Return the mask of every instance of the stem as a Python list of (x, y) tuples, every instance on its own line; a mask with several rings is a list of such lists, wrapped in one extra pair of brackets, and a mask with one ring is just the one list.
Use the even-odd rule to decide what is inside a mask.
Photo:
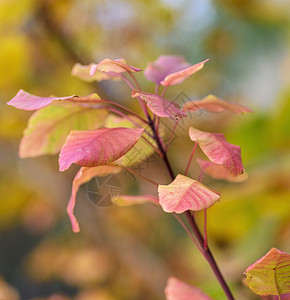
[(160, 84), (156, 84), (155, 89), (155, 94), (158, 95)]
[(156, 152), (162, 159), (163, 155), (158, 148), (157, 148), (143, 135), (140, 137), (149, 144)]
[(207, 209), (205, 209), (204, 212), (204, 249), (207, 249), (208, 248), (207, 237)]
[[(137, 97), (137, 99), (147, 119), (148, 119), (149, 114), (148, 113), (146, 106), (143, 100), (139, 97)], [(128, 85), (131, 89), (132, 90), (136, 89), (135, 88), (128, 78), (122, 74), (120, 74), (120, 75), (124, 82), (128, 84)], [(137, 86), (138, 90), (140, 90), (140, 87), (134, 76), (130, 73), (132, 72), (128, 72), (135, 82)]]
[(193, 149), (190, 156), (189, 160), (187, 164), (186, 171), (185, 169), (184, 175), (186, 176), (188, 172), (190, 166), (195, 152), (197, 147), (197, 143), (196, 141), (193, 147)]
[(141, 178), (158, 187), (159, 185), (158, 183), (140, 174), (139, 174), (132, 169), (124, 166), (120, 166), (124, 169)]
[[(195, 219), (190, 213), (190, 211), (187, 211), (184, 213), (195, 236), (199, 244), (199, 250), (201, 247), (202, 251), (201, 252), (204, 256), (208, 262), (212, 270), (215, 275), (228, 299), (229, 300), (234, 300), (234, 298), (221, 272), (209, 248), (210, 247), (204, 248), (204, 238), (201, 233), (196, 224)], [(155, 134), (155, 138), (158, 146), (160, 150), (164, 155), (163, 160), (166, 166), (172, 181), (173, 180), (175, 179), (175, 176), (169, 161), (168, 160), (165, 149), (163, 149), (162, 144), (161, 144), (158, 136), (156, 136), (155, 128), (154, 124), (151, 119), (150, 117), (148, 120), (153, 132)]]
[(161, 97), (164, 97), (166, 91), (168, 87), (169, 86), (165, 86), (161, 94)]
[(191, 232), (187, 227), (180, 217), (175, 213), (173, 213), (173, 215), (178, 221), (187, 233), (196, 246), (203, 255), (204, 255), (203, 251), (200, 247), (195, 238)]
[(134, 115), (136, 117), (145, 124), (148, 125), (148, 122), (137, 114), (132, 111), (124, 106), (120, 104), (109, 100), (106, 100), (104, 101), (118, 107), (132, 115)]
[(178, 125), (179, 121), (178, 119), (175, 123), (175, 124), (172, 130), (166, 146), (165, 147), (165, 151), (167, 151), (172, 140), (176, 129)]
[(208, 246), (205, 250), (204, 245), (204, 239), (201, 233), (196, 224), (195, 219), (190, 213), (189, 211), (186, 211), (185, 214), (190, 226), (194, 233), (198, 241), (199, 245), (203, 248), (203, 252), (205, 257), (213, 271), (216, 277), (224, 291), (226, 295), (229, 300), (234, 300), (233, 296), (217, 264)]
[(133, 72), (128, 72), (130, 76), (133, 80), (136, 85), (137, 89), (140, 91), (141, 90), (140, 86), (138, 82), (132, 73)]

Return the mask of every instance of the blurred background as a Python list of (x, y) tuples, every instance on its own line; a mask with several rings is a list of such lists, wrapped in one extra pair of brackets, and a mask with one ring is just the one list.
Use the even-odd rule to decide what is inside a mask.
[[(102, 96), (119, 101), (138, 111), (137, 103), (131, 100), (129, 88), (117, 82), (86, 83), (69, 75), (75, 62), (87, 64), (106, 58), (124, 58), (133, 66), (142, 68), (162, 54), (183, 54), (188, 62), (195, 63), (210, 58), (204, 69), (180, 85), (170, 88), (166, 94), (169, 100), (183, 101), (202, 98), (211, 93), (230, 101), (245, 105), (253, 109), (255, 113), (239, 116), (228, 113), (217, 114), (201, 112), (193, 114), (178, 130), (169, 152), (175, 172), (183, 172), (192, 147), (187, 135), (187, 129), (191, 124), (202, 130), (225, 133), (229, 142), (241, 146), (243, 159), (249, 178), (240, 184), (213, 180), (205, 175), (203, 182), (222, 194), (221, 201), (208, 211), (208, 229), (209, 243), (237, 299), (259, 299), (242, 284), (242, 274), (247, 267), (274, 247), (290, 252), (290, 203), (290, 133), (290, 2), (286, 0), (104, 0), (0, 0), (0, 269), (0, 299), (101, 300), (165, 299), (163, 292), (168, 276), (175, 276), (186, 282), (199, 287), (215, 299), (226, 299), (206, 262), (174, 218), (149, 204), (125, 208), (107, 204), (99, 205), (89, 197), (88, 184), (81, 188), (76, 209), (82, 230), (79, 234), (73, 234), (65, 210), (70, 194), (71, 182), (78, 168), (74, 167), (64, 173), (58, 173), (57, 156), (45, 156), (20, 160), (18, 156), (19, 143), (31, 113), (18, 110), (5, 104), (21, 89), (43, 96), (53, 95), (64, 96), (75, 94), (82, 95), (97, 92)], [(153, 191), (151, 185), (124, 173), (114, 184), (125, 188), (128, 193), (149, 193)], [(142, 172), (163, 184), (170, 183), (163, 165), (154, 155), (142, 168)], [(145, 80), (141, 73), (136, 76), (144, 91), (153, 91), (153, 84)], [(194, 163), (189, 173), (194, 179), (198, 175), (198, 167)], [(197, 216), (201, 227), (203, 214)]]

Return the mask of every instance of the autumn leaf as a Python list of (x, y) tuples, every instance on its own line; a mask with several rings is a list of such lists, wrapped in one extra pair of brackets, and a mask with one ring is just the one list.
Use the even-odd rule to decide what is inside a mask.
[(239, 146), (234, 145), (227, 142), (224, 135), (220, 133), (211, 133), (198, 130), (190, 126), (189, 133), (190, 139), (193, 141), (197, 141), (199, 145), (202, 150), (211, 161), (217, 164), (222, 164), (232, 175), (237, 176), (244, 172), (244, 168), (242, 163), (241, 154), (241, 150)]
[(107, 164), (116, 160), (122, 156), (134, 146), (143, 133), (144, 129), (132, 129), (120, 127), (118, 128), (103, 128), (95, 130), (85, 131), (71, 131), (60, 153), (59, 161), (60, 171), (63, 171), (69, 168), (72, 163), (75, 163), (81, 166), (90, 167)]
[(173, 73), (172, 73), (165, 77), (165, 78), (162, 82), (161, 80), (161, 85), (166, 86), (174, 85), (182, 83), (185, 79), (192, 75), (203, 68), (204, 64), (210, 59), (206, 59), (206, 60), (191, 66), (183, 70)]
[(75, 206), (77, 193), (81, 185), (91, 180), (93, 177), (98, 176), (106, 176), (110, 174), (114, 174), (118, 173), (122, 170), (120, 167), (112, 165), (105, 165), (107, 166), (103, 166), (91, 167), (90, 168), (84, 167), (80, 168), (73, 181), (72, 188), (72, 190), (69, 202), (67, 208), (67, 212), (71, 221), (73, 231), (75, 232), (79, 232), (80, 231), (79, 224), (74, 214), (74, 208)]
[(7, 104), (19, 109), (30, 111), (38, 110), (39, 109), (47, 106), (53, 102), (54, 101), (71, 101), (75, 103), (100, 103), (104, 101), (96, 94), (94, 94), (82, 97), (75, 96), (59, 97), (41, 97), (33, 95), (23, 90), (19, 90), (19, 91), (15, 97), (8, 102), (7, 103)]
[(215, 179), (221, 180), (225, 180), (231, 182), (236, 182), (236, 183), (245, 181), (248, 177), (248, 175), (244, 170), (244, 173), (240, 175), (236, 176), (232, 175), (229, 170), (227, 170), (224, 166), (220, 164), (216, 164), (211, 161), (205, 160), (198, 158), (196, 159), (201, 169), (208, 175)]
[(178, 174), (175, 180), (168, 185), (159, 185), (158, 190), (159, 198), (159, 202), (165, 212), (171, 213), (173, 212), (178, 213), (182, 213), (188, 210), (199, 211), (206, 209), (212, 206), (215, 202), (219, 200), (220, 196), (219, 194), (197, 181), (185, 176)]
[(106, 110), (96, 110), (89, 107), (82, 107), (72, 103), (65, 105), (51, 105), (43, 108), (33, 113), (29, 120), (28, 125), (24, 132), (24, 135), (20, 144), (19, 156), (22, 158), (39, 156), (45, 154), (53, 154), (58, 153), (65, 142), (67, 136), (72, 129), (77, 130), (88, 130), (97, 129), (102, 123), (107, 114)]
[(248, 267), (244, 273), (246, 276), (246, 282), (250, 289), (254, 292), (259, 295), (280, 295), (290, 293), (290, 255), (275, 248), (272, 248), (267, 254), (253, 264)]
[[(124, 155), (114, 163), (124, 166), (129, 167), (142, 163), (144, 161), (150, 162), (149, 157), (155, 153), (154, 148), (146, 142), (143, 138), (140, 138), (136, 144)], [(120, 117), (112, 114), (109, 114), (105, 120), (104, 126), (108, 128), (124, 127), (129, 128), (141, 128), (134, 124), (143, 125), (138, 118), (132, 115), (128, 115), (127, 118)], [(144, 131), (143, 136), (152, 144), (157, 148), (156, 141)], [(128, 118), (130, 118), (134, 123), (130, 122)]]
[(113, 59), (105, 59), (103, 60), (97, 64), (92, 64), (90, 72), (90, 76), (94, 76), (97, 71), (100, 71), (106, 73), (113, 74), (117, 74), (125, 72), (138, 72), (142, 70), (138, 68), (136, 68), (130, 65), (123, 59), (111, 60)]
[(164, 98), (158, 95), (135, 90), (131, 92), (133, 98), (137, 97), (141, 97), (147, 104), (148, 108), (156, 115), (160, 117), (165, 117), (178, 120), (183, 118), (187, 115), (186, 114), (185, 112), (181, 111), (179, 105), (173, 102), (171, 102)]
[(187, 284), (181, 281), (174, 277), (170, 277), (167, 282), (167, 284), (165, 290), (166, 300), (212, 300), (211, 298), (202, 292), (202, 291), (195, 287)]
[(153, 62), (154, 63), (149, 63), (144, 72), (145, 77), (149, 80), (161, 85), (166, 86), (179, 84), (185, 80), (185, 79), (193, 74), (203, 68), (204, 63), (208, 61), (208, 59), (202, 62), (195, 65), (192, 65), (185, 60), (183, 56), (175, 55), (162, 55)]
[(252, 110), (244, 106), (227, 101), (226, 101), (211, 94), (201, 100), (197, 101), (190, 101), (184, 104), (183, 108), (182, 109), (187, 112), (187, 111), (194, 112), (200, 110), (206, 110), (204, 111), (219, 113), (219, 112), (228, 111), (239, 114), (250, 112), (252, 112)]
[(114, 73), (105, 73), (101, 71), (97, 70), (95, 70), (93, 75), (91, 75), (91, 70), (93, 66), (95, 66), (96, 65), (92, 63), (88, 65), (82, 65), (78, 63), (73, 66), (73, 68), (70, 74), (84, 81), (89, 82), (107, 80), (112, 79), (116, 80), (120, 80), (120, 78), (118, 74)]

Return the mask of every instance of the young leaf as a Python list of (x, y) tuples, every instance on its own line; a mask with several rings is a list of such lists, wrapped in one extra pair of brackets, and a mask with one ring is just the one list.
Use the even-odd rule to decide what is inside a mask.
[(252, 112), (252, 110), (244, 106), (230, 102), (226, 101), (211, 94), (201, 100), (197, 101), (190, 101), (184, 104), (183, 108), (183, 111), (190, 111), (192, 112), (200, 110), (205, 110), (205, 111), (218, 113), (219, 112), (228, 111), (239, 114), (250, 112)]
[(84, 81), (89, 82), (106, 80), (111, 79), (119, 80), (120, 79), (118, 74), (114, 73), (105, 73), (101, 71), (97, 70), (96, 69), (93, 75), (91, 75), (91, 70), (93, 66), (95, 66), (96, 65), (92, 63), (89, 65), (82, 65), (78, 63), (76, 64), (75, 64), (70, 74)]
[(168, 185), (159, 185), (158, 190), (159, 198), (159, 202), (165, 212), (171, 213), (173, 212), (178, 213), (182, 213), (188, 210), (201, 211), (210, 207), (219, 200), (220, 196), (219, 194), (197, 181), (185, 176), (178, 174), (175, 180)]
[(149, 109), (156, 115), (160, 117), (165, 117), (169, 118), (176, 119), (176, 120), (184, 118), (187, 114), (185, 112), (181, 111), (179, 105), (173, 102), (171, 102), (160, 96), (155, 94), (152, 94), (135, 90), (133, 91), (132, 92), (132, 97), (134, 98), (139, 96), (140, 97), (146, 102)]
[(23, 90), (19, 90), (19, 91), (15, 97), (8, 102), (7, 103), (7, 104), (19, 109), (31, 111), (40, 109), (41, 108), (48, 106), (52, 101), (71, 101), (77, 103), (99, 103), (103, 101), (104, 100), (101, 100), (97, 94), (94, 94), (83, 97), (74, 96), (62, 97), (41, 97), (33, 95)]
[(79, 189), (81, 185), (91, 180), (93, 177), (98, 176), (106, 176), (110, 174), (115, 174), (121, 171), (122, 170), (120, 167), (112, 165), (107, 165), (105, 166), (100, 166), (87, 168), (85, 167), (80, 168), (73, 181), (72, 188), (71, 196), (67, 207), (67, 212), (71, 221), (73, 230), (74, 232), (78, 232), (80, 231), (79, 226), (79, 224), (74, 214), (74, 209), (76, 200), (76, 196)]
[(241, 182), (245, 181), (248, 177), (247, 173), (244, 170), (244, 173), (240, 175), (236, 176), (234, 176), (222, 165), (213, 163), (212, 161), (202, 160), (204, 159), (197, 158), (197, 161), (201, 169), (208, 175), (215, 179), (221, 180), (225, 180), (231, 182)]
[(96, 64), (92, 64), (92, 66), (90, 72), (91, 76), (95, 76), (94, 75), (96, 71), (100, 71), (106, 73), (117, 73), (117, 74), (125, 72), (138, 72), (143, 70), (134, 67), (130, 65), (123, 59), (112, 60), (110, 59), (105, 59), (100, 62), (101, 63)]
[(190, 139), (193, 141), (197, 141), (199, 145), (202, 150), (207, 156), (211, 161), (217, 164), (222, 164), (232, 175), (237, 176), (244, 172), (244, 168), (242, 163), (241, 154), (241, 150), (239, 146), (234, 145), (227, 142), (223, 134), (219, 133), (212, 133), (200, 131), (190, 126), (189, 133)]
[(210, 59), (208, 59), (196, 64), (191, 66), (187, 68), (177, 72), (169, 74), (170, 75), (166, 76), (164, 80), (160, 82), (162, 84), (160, 85), (167, 86), (174, 85), (182, 83), (185, 79), (192, 75), (203, 68), (204, 64)]
[(45, 154), (54, 154), (60, 151), (61, 148), (65, 142), (67, 136), (72, 129), (77, 130), (90, 130), (98, 128), (102, 123), (107, 114), (106, 110), (96, 110), (89, 107), (84, 107), (72, 104), (65, 105), (54, 105), (48, 106), (37, 111), (31, 116), (28, 123), (28, 127), (24, 130), (24, 135), (21, 141), (20, 146), (19, 154), (21, 158), (32, 157)]
[(246, 276), (246, 282), (250, 289), (254, 292), (259, 295), (280, 295), (290, 293), (290, 255), (275, 248), (272, 248), (267, 254), (253, 264), (248, 267), (244, 273)]
[(170, 277), (167, 282), (167, 284), (165, 290), (166, 300), (212, 300), (211, 298), (202, 292), (202, 291), (195, 287), (187, 284), (181, 281), (174, 277)]
[(129, 195), (121, 195), (119, 196), (113, 197), (112, 200), (113, 203), (119, 206), (129, 206), (138, 204), (151, 203), (152, 203), (159, 206), (159, 203), (158, 198), (155, 197), (151, 195), (133, 195), (135, 196)]
[(60, 171), (63, 171), (69, 168), (72, 163), (75, 163), (81, 166), (90, 167), (107, 164), (116, 160), (122, 156), (134, 146), (143, 133), (144, 129), (133, 129), (118, 127), (120, 128), (104, 128), (88, 131), (71, 131), (60, 153), (59, 161)]
[(153, 63), (149, 63), (145, 70), (144, 69), (144, 74), (147, 79), (154, 82), (158, 84), (165, 79), (165, 77), (171, 74), (185, 69), (191, 66), (190, 63), (186, 62), (186, 61), (183, 56), (177, 55), (160, 55)]

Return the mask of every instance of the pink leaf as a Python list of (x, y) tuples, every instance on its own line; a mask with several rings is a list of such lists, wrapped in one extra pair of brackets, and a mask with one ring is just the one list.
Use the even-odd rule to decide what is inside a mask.
[(75, 163), (81, 166), (90, 167), (107, 164), (118, 159), (132, 148), (137, 142), (145, 129), (133, 129), (118, 127), (120, 128), (104, 128), (88, 131), (71, 131), (61, 151), (59, 159), (60, 171), (63, 171), (69, 168), (72, 163)]
[(24, 91), (25, 90), (20, 90), (14, 98), (10, 100), (7, 104), (19, 109), (31, 111), (39, 109), (47, 106), (53, 101), (71, 101), (75, 103), (99, 103), (104, 101), (100, 99), (97, 94), (93, 94), (88, 96), (80, 97), (76, 96), (60, 97), (42, 97), (36, 96)]
[(212, 133), (200, 131), (190, 126), (189, 133), (190, 139), (193, 141), (197, 141), (199, 145), (202, 150), (207, 156), (211, 161), (217, 164), (222, 164), (232, 175), (237, 176), (244, 172), (244, 168), (242, 163), (241, 154), (241, 150), (239, 146), (234, 145), (227, 142), (223, 134), (219, 133)]
[(111, 79), (120, 79), (118, 74), (114, 73), (108, 73), (110, 72), (105, 73), (101, 71), (97, 70), (96, 69), (94, 73), (91, 77), (91, 69), (96, 65), (92, 63), (89, 65), (82, 65), (78, 63), (76, 64), (75, 64), (71, 72), (71, 76), (72, 75), (87, 82), (99, 81)]
[(174, 85), (182, 83), (185, 79), (192, 75), (203, 68), (204, 65), (209, 59), (206, 60), (201, 62), (197, 64), (191, 66), (183, 70), (170, 74), (167, 76), (166, 76), (164, 80), (160, 82), (161, 85), (166, 86)]
[(113, 203), (119, 206), (129, 206), (138, 204), (151, 203), (152, 203), (159, 206), (159, 203), (158, 198), (155, 197), (151, 195), (122, 195), (114, 197), (113, 196), (112, 201)]
[(237, 176), (233, 176), (224, 166), (220, 164), (216, 164), (210, 161), (205, 160), (198, 158), (197, 157), (197, 161), (200, 166), (201, 169), (208, 175), (215, 179), (222, 180), (226, 180), (230, 182), (241, 182), (245, 181), (248, 177), (247, 173), (245, 172), (242, 174)]
[(149, 63), (145, 70), (144, 69), (144, 74), (147, 79), (154, 82), (158, 84), (165, 79), (165, 77), (171, 74), (185, 69), (191, 66), (190, 63), (186, 62), (186, 61), (183, 56), (175, 55), (162, 55), (153, 62), (154, 63)]
[(275, 248), (272, 248), (267, 254), (253, 264), (248, 267), (244, 273), (246, 276), (246, 282), (250, 289), (254, 292), (259, 295), (280, 295), (290, 293), (290, 255)]
[(141, 97), (147, 104), (148, 108), (156, 115), (160, 117), (166, 117), (174, 119), (181, 119), (185, 117), (186, 115), (187, 114), (179, 109), (179, 105), (173, 102), (171, 102), (165, 99), (158, 95), (148, 93), (134, 90), (133, 92), (132, 90), (132, 96), (133, 98), (137, 97)]
[(100, 62), (101, 63), (95, 64), (93, 64), (90, 71), (90, 75), (93, 77), (96, 71), (100, 71), (106, 73), (117, 73), (117, 74), (125, 72), (138, 72), (142, 70), (129, 65), (124, 59), (110, 60), (112, 59), (105, 59)]
[(166, 289), (165, 287), (166, 300), (212, 300), (211, 298), (202, 292), (202, 291), (195, 287), (187, 284), (181, 281), (174, 277), (170, 277), (167, 282)]
[(189, 210), (197, 211), (201, 211), (210, 207), (220, 198), (220, 195), (214, 191), (200, 183), (200, 182), (179, 174), (175, 179), (175, 180), (168, 185), (159, 185), (158, 189), (159, 197), (159, 202), (165, 212), (172, 213), (172, 212), (179, 213)]
[(239, 114), (250, 112), (252, 112), (252, 110), (244, 106), (230, 102), (226, 101), (211, 94), (201, 100), (197, 101), (190, 101), (186, 103), (183, 107), (183, 111), (192, 111), (192, 112), (200, 110), (204, 110), (210, 112), (219, 112), (228, 111)]
[(71, 221), (73, 230), (74, 232), (78, 232), (80, 231), (79, 226), (79, 224), (74, 214), (74, 209), (76, 200), (76, 196), (80, 186), (85, 183), (91, 180), (93, 177), (98, 176), (106, 176), (110, 174), (115, 174), (121, 171), (122, 170), (120, 167), (111, 165), (107, 165), (105, 166), (99, 166), (90, 168), (82, 167), (78, 172), (75, 177), (73, 181), (71, 196), (67, 207), (67, 212)]

